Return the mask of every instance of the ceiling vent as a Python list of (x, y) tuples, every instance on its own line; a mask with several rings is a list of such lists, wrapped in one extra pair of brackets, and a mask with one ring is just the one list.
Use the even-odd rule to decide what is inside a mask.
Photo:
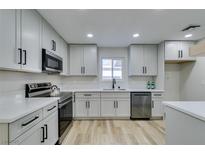
[(191, 25), (187, 27), (182, 30), (182, 31), (195, 30), (197, 28), (202, 27), (199, 25)]

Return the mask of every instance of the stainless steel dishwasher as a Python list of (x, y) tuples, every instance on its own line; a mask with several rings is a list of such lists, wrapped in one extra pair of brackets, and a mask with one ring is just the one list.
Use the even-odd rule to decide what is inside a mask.
[(151, 92), (131, 92), (131, 119), (149, 119), (151, 116)]

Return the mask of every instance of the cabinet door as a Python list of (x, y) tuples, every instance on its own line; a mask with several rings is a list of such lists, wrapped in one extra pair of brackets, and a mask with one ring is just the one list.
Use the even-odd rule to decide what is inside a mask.
[(70, 75), (82, 75), (82, 69), (84, 62), (83, 50), (83, 46), (71, 45), (70, 48)]
[(166, 41), (165, 44), (165, 60), (178, 60), (179, 58), (179, 49), (180, 51), (179, 46), (179, 41)]
[(68, 55), (67, 44), (63, 39), (62, 42), (62, 52), (61, 56), (63, 59), (63, 72), (60, 74), (64, 75), (68, 75)]
[(116, 116), (121, 117), (130, 117), (130, 100), (126, 99), (124, 100), (117, 100), (116, 111)]
[(0, 60), (0, 68), (16, 69), (20, 69), (20, 65), (18, 64), (20, 61), (19, 51), (16, 48), (16, 43), (15, 45), (16, 39), (16, 10), (0, 10), (0, 49), (0, 55), (1, 53)]
[(41, 23), (41, 19), (37, 12), (33, 10), (22, 10), (21, 15), (21, 37), (21, 41), (23, 53), (22, 60), (23, 61), (22, 68), (29, 71), (40, 72), (41, 72), (41, 65), (42, 59), (41, 61), (40, 39)]
[(85, 45), (84, 48), (84, 63), (85, 75), (97, 75), (98, 72), (97, 71), (98, 66), (97, 59), (97, 46), (95, 45)]
[(39, 123), (30, 129), (25, 133), (20, 136), (9, 144), (13, 145), (40, 145), (45, 144), (41, 141), (43, 141), (43, 129), (44, 131), (43, 126), (41, 122)]
[(88, 114), (87, 111), (88, 113), (87, 109), (86, 100), (82, 100), (76, 99), (75, 106), (75, 117), (87, 117)]
[(144, 75), (143, 72), (144, 61), (143, 58), (143, 45), (132, 45), (131, 47), (130, 45), (129, 58), (129, 75)]
[(158, 100), (153, 100), (152, 105), (152, 117), (162, 117), (163, 115), (162, 102)]
[(114, 105), (114, 100), (112, 99), (105, 99), (101, 100), (101, 116), (104, 117), (113, 117), (117, 114), (116, 113)]
[(57, 111), (53, 113), (44, 120), (45, 136), (47, 135), (47, 139), (45, 139), (45, 143), (43, 143), (49, 145), (53, 145), (57, 142), (58, 138), (58, 113)]
[(88, 110), (88, 117), (99, 117), (100, 115), (100, 100), (98, 99), (94, 100), (88, 100), (88, 107), (89, 105)]
[(145, 71), (145, 75), (150, 76), (156, 76), (157, 74), (158, 59), (157, 56), (158, 58), (157, 46), (155, 45), (144, 45), (143, 49), (144, 51), (144, 61)]
[(181, 41), (180, 46), (180, 48), (182, 51), (181, 59), (184, 60), (195, 60), (195, 58), (190, 56), (189, 53), (189, 48), (195, 43), (191, 41)]
[(42, 48), (46, 49), (50, 51), (52, 51), (52, 43), (53, 35), (52, 37), (53, 31), (53, 30), (51, 26), (44, 20), (41, 22), (43, 23), (42, 30)]

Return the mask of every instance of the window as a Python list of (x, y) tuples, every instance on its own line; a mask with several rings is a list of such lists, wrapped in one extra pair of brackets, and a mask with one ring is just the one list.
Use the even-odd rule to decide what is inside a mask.
[(120, 80), (122, 79), (122, 59), (115, 59), (107, 58), (103, 58), (102, 61), (102, 79), (105, 80), (110, 80), (114, 78)]

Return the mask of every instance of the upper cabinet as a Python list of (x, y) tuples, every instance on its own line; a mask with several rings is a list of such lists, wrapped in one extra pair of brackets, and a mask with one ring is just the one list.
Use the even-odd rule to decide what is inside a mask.
[(61, 42), (62, 40), (55, 30), (53, 29), (51, 25), (44, 20), (43, 19), (42, 30), (42, 48), (44, 48), (60, 56), (61, 50)]
[(39, 72), (41, 72), (41, 66), (40, 43), (41, 22), (41, 18), (37, 12), (33, 10), (0, 10), (0, 21), (1, 19), (0, 25), (1, 23), (0, 30), (1, 34), (0, 37), (1, 43), (0, 48), (1, 48), (0, 52), (5, 56), (1, 56), (0, 61), (0, 67), (4, 69), (12, 69), (24, 71)]
[(0, 55), (1, 53), (0, 60), (0, 68), (7, 69), (20, 69), (21, 65), (19, 64), (20, 62), (20, 57), (19, 52), (16, 48), (16, 19), (17, 21), (16, 14), (16, 10), (4, 10), (0, 9), (0, 49)]
[(61, 39), (60, 43), (61, 41), (60, 47), (61, 45), (60, 54), (61, 58), (62, 56), (63, 62), (63, 73), (62, 71), (61, 75), (68, 75), (69, 73), (69, 65), (68, 60), (69, 56), (68, 58), (69, 54), (68, 53), (68, 46), (66, 42), (62, 39)]
[(129, 75), (132, 76), (157, 76), (158, 66), (157, 68), (158, 60), (158, 51), (157, 45), (130, 45), (129, 48), (129, 57), (128, 55), (129, 61)]
[(69, 47), (70, 53), (70, 75), (74, 75), (78, 76), (80, 75), (97, 76), (97, 66), (98, 68), (97, 59), (97, 46), (95, 45), (70, 45), (70, 49)]
[(20, 31), (20, 35), (19, 40), (20, 38), (20, 44), (17, 45), (18, 49), (21, 48), (22, 52), (22, 69), (29, 71), (36, 72), (41, 72), (41, 60), (42, 62), (41, 53), (40, 43), (41, 25), (41, 18), (37, 12), (33, 10), (22, 10), (20, 11), (21, 25), (19, 31)]
[(165, 41), (165, 62), (170, 63), (176, 62), (177, 63), (184, 62), (193, 61), (197, 60), (195, 58), (190, 56), (189, 53), (189, 48), (194, 45), (194, 42), (192, 41)]

